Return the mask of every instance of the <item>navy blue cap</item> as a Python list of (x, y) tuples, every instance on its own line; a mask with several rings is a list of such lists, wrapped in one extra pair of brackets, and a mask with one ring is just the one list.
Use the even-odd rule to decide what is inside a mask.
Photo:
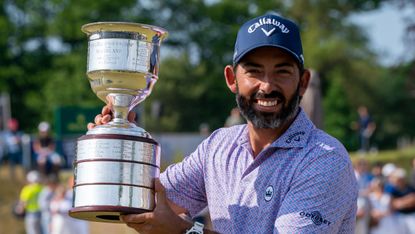
[(233, 59), (233, 63), (237, 64), (244, 55), (257, 48), (265, 46), (271, 46), (280, 48), (293, 55), (296, 60), (302, 65), (304, 64), (304, 59), (301, 40), (298, 26), (293, 22), (287, 19), (281, 17), (275, 14), (267, 14), (253, 19), (246, 22), (239, 30), (236, 41)]

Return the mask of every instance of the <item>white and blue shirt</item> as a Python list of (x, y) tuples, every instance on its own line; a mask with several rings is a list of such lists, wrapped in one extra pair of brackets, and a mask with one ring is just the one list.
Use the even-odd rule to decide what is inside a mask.
[(339, 141), (314, 126), (302, 109), (292, 124), (284, 134), (254, 158), (248, 136), (247, 125), (239, 125), (228, 128), (221, 128), (201, 143), (195, 151), (181, 162), (170, 166), (160, 175), (160, 179), (166, 190), (168, 198), (173, 202), (186, 209), (194, 216), (204, 208), (208, 206), (214, 230), (221, 233), (308, 233), (353, 233), (354, 229), (358, 189), (351, 162), (347, 151)]

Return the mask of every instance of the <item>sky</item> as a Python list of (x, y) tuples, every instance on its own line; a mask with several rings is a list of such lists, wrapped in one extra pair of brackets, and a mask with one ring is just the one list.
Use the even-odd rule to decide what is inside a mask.
[(399, 9), (396, 5), (388, 4), (384, 4), (380, 9), (373, 11), (360, 14), (356, 14), (351, 17), (351, 20), (366, 28), (370, 40), (371, 46), (379, 55), (379, 61), (384, 65), (390, 66), (410, 59), (413, 55), (415, 51), (408, 53), (408, 45), (405, 45), (404, 37), (405, 35), (405, 28), (404, 17), (411, 14), (415, 15), (415, 10), (408, 7), (405, 9)]

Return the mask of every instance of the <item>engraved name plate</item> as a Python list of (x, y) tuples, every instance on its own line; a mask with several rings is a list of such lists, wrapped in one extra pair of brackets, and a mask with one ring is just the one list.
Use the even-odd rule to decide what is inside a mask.
[(89, 52), (88, 67), (87, 71), (89, 72), (99, 70), (119, 70), (137, 72), (147, 72), (148, 70), (150, 48), (151, 44), (142, 41), (127, 39), (102, 39), (96, 40), (89, 41)]

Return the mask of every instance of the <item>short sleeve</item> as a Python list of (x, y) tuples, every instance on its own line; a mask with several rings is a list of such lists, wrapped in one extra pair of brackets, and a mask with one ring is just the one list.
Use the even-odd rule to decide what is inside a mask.
[(206, 153), (206, 140), (198, 146), (198, 148), (194, 152), (185, 158), (182, 162), (169, 166), (160, 176), (160, 181), (166, 189), (167, 196), (171, 201), (187, 210), (192, 217), (201, 211), (205, 207), (207, 206), (207, 201), (204, 182), (204, 168), (203, 164)]
[(25, 186), (21, 191), (20, 196), (19, 196), (21, 201), (26, 202), (29, 200), (30, 196), (30, 188), (29, 186)]
[(353, 233), (354, 231), (357, 196), (357, 185), (351, 164), (348, 155), (339, 155), (333, 152), (318, 157), (313, 161), (308, 163), (304, 167), (300, 168), (292, 182), (289, 191), (281, 205), (275, 224), (275, 233)]

